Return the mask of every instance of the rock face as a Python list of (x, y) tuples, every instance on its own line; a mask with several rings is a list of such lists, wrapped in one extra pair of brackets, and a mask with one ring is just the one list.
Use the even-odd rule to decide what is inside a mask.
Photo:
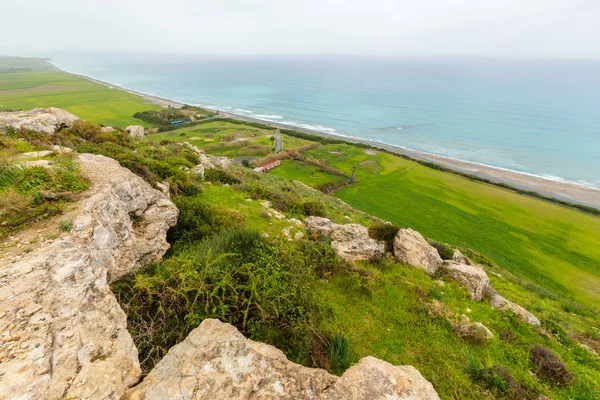
[(151, 399), (155, 400), (174, 399), (322, 399), (439, 399), (431, 384), (413, 367), (395, 366), (371, 357), (364, 358), (356, 365), (347, 370), (342, 377), (333, 376), (323, 370), (307, 368), (290, 362), (281, 351), (271, 346), (247, 340), (232, 326), (213, 319), (206, 319), (181, 343), (173, 347), (139, 385), (127, 391), (124, 398), (131, 400)]
[(313, 231), (325, 236), (330, 236), (335, 230), (339, 228), (339, 225), (326, 218), (318, 217), (314, 216), (310, 216), (303, 220), (308, 230)]
[(541, 326), (540, 320), (531, 313), (521, 306), (515, 303), (508, 300), (502, 296), (495, 290), (489, 285), (485, 293), (489, 296), (492, 307), (501, 311), (508, 311), (513, 313), (519, 317), (527, 323), (534, 326)]
[(145, 131), (143, 126), (137, 125), (132, 125), (125, 128), (125, 132), (131, 137), (144, 137)]
[(466, 287), (471, 298), (478, 301), (482, 300), (489, 285), (489, 278), (481, 266), (475, 266), (457, 263), (453, 261), (446, 261), (444, 264), (444, 275), (449, 278), (457, 281), (462, 285)]
[(423, 269), (429, 276), (435, 276), (443, 265), (443, 261), (439, 255), (438, 251), (428, 243), (420, 233), (409, 229), (400, 229), (394, 240), (394, 256), (397, 261), (406, 263), (411, 266)]
[(159, 259), (167, 249), (166, 230), (176, 223), (177, 209), (165, 196), (113, 160), (98, 155), (79, 155), (81, 169), (93, 182), (86, 199), (80, 201), (73, 217), (73, 230), (51, 243), (42, 245), (14, 264), (4, 260), (0, 265), (0, 344), (0, 393), (23, 399), (74, 398), (119, 399), (127, 388), (138, 381), (140, 373), (137, 351), (126, 328), (126, 317), (108, 286), (111, 281), (148, 263)]
[(343, 225), (339, 225), (338, 229), (334, 230), (331, 235), (332, 240), (331, 245), (336, 251), (341, 258), (347, 261), (362, 260), (370, 260), (385, 253), (385, 245), (369, 237), (369, 233), (367, 228), (358, 224), (347, 224)]
[(454, 261), (460, 264), (471, 265), (472, 265), (472, 263), (470, 259), (462, 254), (459, 250), (455, 250), (453, 253), (452, 257), (452, 261)]
[(341, 258), (347, 261), (364, 260), (372, 259), (385, 253), (385, 244), (369, 237), (369, 233), (367, 228), (358, 224), (347, 224), (343, 225), (337, 224), (326, 218), (310, 216), (304, 222), (308, 230), (318, 233), (325, 236), (331, 236), (331, 245), (336, 251)]
[(64, 110), (51, 107), (49, 108), (41, 108), (28, 111), (8, 112), (0, 113), (0, 132), (7, 127), (11, 127), (15, 129), (27, 129), (48, 134), (53, 134), (63, 127), (71, 127), (73, 123), (78, 117)]

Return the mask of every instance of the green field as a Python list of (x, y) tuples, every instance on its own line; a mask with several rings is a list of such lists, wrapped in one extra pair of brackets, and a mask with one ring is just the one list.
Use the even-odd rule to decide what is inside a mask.
[(315, 188), (327, 183), (344, 180), (344, 177), (339, 176), (323, 172), (316, 166), (310, 165), (293, 160), (283, 160), (280, 166), (271, 170), (269, 174), (283, 177), (287, 179), (299, 180), (306, 184)]
[[(492, 259), (501, 266), (516, 274), (598, 309), (600, 292), (600, 218), (548, 202), (423, 166), (415, 162), (382, 152), (370, 155), (363, 149), (348, 145), (326, 145), (308, 152), (313, 157), (328, 160), (328, 165), (349, 174), (353, 165), (358, 167), (356, 174), (358, 184), (341, 189), (336, 196), (359, 209), (402, 226), (410, 227), (433, 239), (477, 250)], [(294, 174), (294, 179), (303, 179)]]
[(0, 111), (4, 109), (29, 109), (41, 107), (56, 107), (65, 109), (84, 119), (107, 126), (113, 126), (122, 128), (134, 124), (149, 125), (133, 117), (134, 112), (157, 108), (147, 103), (138, 96), (123, 91), (116, 88), (110, 88), (63, 72), (39, 71), (34, 72), (24, 72), (0, 73)]

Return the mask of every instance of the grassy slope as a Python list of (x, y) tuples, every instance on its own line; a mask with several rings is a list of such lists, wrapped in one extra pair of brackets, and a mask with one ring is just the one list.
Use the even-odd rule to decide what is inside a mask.
[[(41, 71), (39, 72), (0, 73), (0, 104), (7, 109), (30, 109), (38, 107), (57, 107), (65, 109), (83, 118), (95, 123), (115, 126), (123, 128), (132, 124), (148, 125), (132, 116), (136, 111), (157, 108), (144, 102), (140, 97), (117, 89), (112, 89), (66, 73)], [(41, 85), (51, 85), (53, 90), (34, 90)], [(11, 90), (31, 88), (31, 91), (16, 93)]]
[(308, 165), (294, 160), (283, 160), (280, 166), (272, 170), (270, 174), (283, 177), (294, 180), (299, 180), (310, 186), (315, 187), (331, 182), (344, 180), (344, 178), (339, 176), (334, 175), (320, 171), (318, 167), (312, 165)]
[[(443, 288), (421, 271), (397, 263), (389, 262), (375, 268), (367, 263), (358, 266), (370, 270), (376, 275), (366, 283), (355, 274), (334, 274), (317, 282), (314, 292), (323, 307), (324, 316), (317, 328), (330, 335), (340, 331), (351, 341), (351, 363), (365, 356), (372, 355), (397, 365), (413, 365), (433, 384), (442, 398), (470, 399), (491, 398), (505, 398), (495, 387), (486, 388), (474, 381), (465, 367), (467, 354), (488, 366), (501, 366), (507, 368), (513, 377), (526, 387), (557, 399), (584, 398), (596, 388), (600, 361), (573, 343), (561, 343), (553, 337), (541, 334), (531, 327), (510, 315), (492, 310), (487, 302), (477, 302), (468, 298), (465, 291), (456, 284), (447, 283)], [(256, 201), (247, 201), (247, 194), (219, 184), (207, 185), (202, 195), (203, 201), (220, 209), (239, 214), (246, 228), (269, 233), (275, 242), (281, 238), (280, 230), (288, 224), (280, 220), (267, 220), (260, 215), (261, 205)], [(556, 351), (578, 378), (577, 384), (567, 387), (558, 387), (530, 375), (529, 348), (537, 343)], [(425, 305), (434, 299), (441, 301), (450, 311), (468, 315), (471, 320), (484, 323), (496, 336), (485, 344), (472, 343), (457, 336), (447, 322), (428, 313)], [(514, 299), (536, 299), (542, 303), (540, 310), (547, 311), (557, 306), (549, 300), (541, 300), (518, 280), (499, 268), (494, 270), (505, 275), (501, 277), (493, 276), (495, 286), (504, 294)], [(260, 185), (274, 189), (286, 187), (300, 190), (269, 174), (246, 174), (245, 182), (260, 179)], [(303, 191), (302, 198), (326, 202), (330, 213), (343, 209), (319, 193)], [(369, 224), (361, 215), (345, 209), (342, 214), (336, 213), (330, 215), (334, 220), (343, 221), (344, 213), (357, 222)], [(578, 324), (585, 324), (588, 319), (576, 317)]]
[[(600, 218), (547, 202), (517, 194), (510, 191), (425, 167), (417, 163), (385, 153), (368, 154), (362, 149), (347, 145), (327, 145), (309, 152), (315, 158), (328, 159), (329, 165), (349, 174), (353, 165), (359, 166), (356, 176), (360, 183), (341, 189), (336, 196), (357, 208), (402, 226), (410, 227), (434, 239), (477, 250), (512, 272), (597, 308), (600, 294), (597, 289), (600, 285)], [(331, 154), (332, 149), (344, 154), (340, 155)]]

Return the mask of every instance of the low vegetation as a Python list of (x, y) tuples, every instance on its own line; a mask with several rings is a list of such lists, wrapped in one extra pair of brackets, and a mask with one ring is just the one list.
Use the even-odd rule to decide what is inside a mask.
[[(45, 157), (56, 169), (12, 169), (19, 154), (61, 146), (112, 157), (153, 185), (166, 181), (180, 213), (177, 225), (167, 233), (171, 248), (162, 261), (115, 283), (112, 287), (128, 317), (128, 327), (139, 350), (143, 371), (147, 373), (172, 345), (182, 340), (203, 318), (214, 317), (233, 324), (251, 339), (267, 342), (283, 350), (290, 359), (308, 366), (320, 366), (337, 375), (368, 354), (398, 365), (413, 365), (432, 383), (442, 398), (471, 399), (537, 399), (541, 395), (556, 399), (597, 399), (600, 395), (600, 358), (593, 350), (600, 347), (600, 321), (597, 287), (600, 282), (600, 223), (595, 216), (448, 173), (386, 153), (301, 133), (283, 131), (285, 148), (300, 154), (284, 160), (284, 167), (263, 174), (233, 163), (227, 171), (207, 170), (203, 180), (189, 172), (197, 163), (197, 154), (179, 142), (187, 141), (211, 153), (239, 157), (252, 153), (251, 146), (264, 146), (261, 156), (271, 152), (273, 128), (218, 119), (171, 131), (158, 133), (141, 140), (128, 138), (120, 131), (102, 132), (96, 124), (81, 122), (50, 137), (26, 130), (0, 136), (2, 160), (10, 160), (2, 170), (0, 189), (17, 193), (28, 208), (60, 206), (70, 198), (45, 199), (50, 206), (34, 206), (39, 192), (76, 194), (88, 185), (71, 157), (54, 153)], [(456, 283), (441, 284), (421, 271), (386, 258), (349, 265), (338, 257), (326, 237), (310, 233), (290, 219), (321, 215), (339, 223), (359, 223), (369, 227), (370, 236), (385, 242), (389, 251), (399, 227), (412, 227), (431, 239), (444, 259), (456, 248), (486, 269), (496, 291), (527, 308), (542, 320), (542, 328), (531, 327), (512, 314), (492, 310), (488, 301), (476, 302)], [(462, 335), (443, 313), (430, 312), (433, 303), (446, 313), (483, 324), (494, 334), (491, 340)], [(353, 180), (349, 185), (336, 188), (335, 198), (313, 188), (339, 179), (334, 170)], [(70, 223), (65, 219), (59, 230), (68, 231)], [(327, 169), (319, 169), (306, 159), (314, 160)], [(386, 224), (368, 213), (391, 222)]]

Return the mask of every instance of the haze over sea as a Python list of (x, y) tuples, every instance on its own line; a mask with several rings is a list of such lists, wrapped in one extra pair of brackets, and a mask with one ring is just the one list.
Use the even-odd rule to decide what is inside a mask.
[(68, 71), (82, 74), (138, 91), (179, 101), (275, 122), (376, 141), (448, 157), (582, 184), (600, 188), (600, 60), (436, 58), (402, 59), (303, 57), (223, 57), (158, 55), (56, 54), (51, 57), (54, 64)]

